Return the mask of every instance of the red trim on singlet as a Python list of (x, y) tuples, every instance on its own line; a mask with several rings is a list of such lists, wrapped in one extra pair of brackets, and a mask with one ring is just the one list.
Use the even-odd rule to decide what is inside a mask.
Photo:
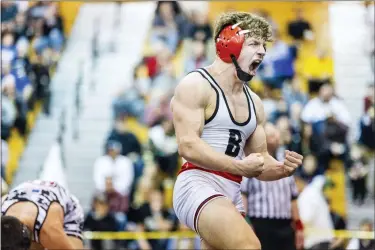
[(214, 174), (218, 175), (222, 177), (238, 183), (241, 183), (242, 179), (242, 176), (240, 176), (232, 174), (225, 172), (215, 171), (202, 168), (195, 165), (191, 163), (187, 162), (185, 163), (184, 163), (180, 170), (178, 174), (179, 174), (187, 170), (190, 170), (195, 169), (200, 170)]

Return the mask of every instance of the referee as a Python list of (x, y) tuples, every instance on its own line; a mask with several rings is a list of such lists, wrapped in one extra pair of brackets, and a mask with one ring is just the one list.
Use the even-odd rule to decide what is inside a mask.
[[(255, 232), (261, 243), (262, 250), (276, 250), (274, 249), (290, 250), (303, 249), (303, 226), (299, 218), (297, 203), (298, 190), (293, 176), (274, 181), (268, 182), (260, 181), (255, 178), (244, 178), (241, 187), (242, 195), (246, 213)], [(268, 151), (274, 157), (279, 146), (279, 131), (271, 124), (267, 124), (265, 127)]]

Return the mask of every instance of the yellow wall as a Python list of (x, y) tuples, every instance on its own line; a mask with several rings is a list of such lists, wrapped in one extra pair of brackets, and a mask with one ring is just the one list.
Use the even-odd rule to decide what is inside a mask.
[(239, 2), (235, 1), (231, 2), (218, 2), (214, 1), (210, 3), (210, 9), (209, 16), (211, 20), (215, 20), (218, 16), (218, 15), (224, 11), (235, 10), (251, 12), (257, 10), (262, 9), (267, 11), (273, 19), (279, 26), (279, 30), (284, 37), (287, 32), (287, 23), (294, 18), (295, 14), (293, 10), (296, 8), (303, 8), (306, 19), (310, 20), (318, 39), (318, 45), (326, 45), (330, 46), (330, 36), (327, 23), (329, 19), (328, 8), (328, 2), (263, 2), (259, 1), (253, 2)]
[(59, 1), (60, 13), (62, 16), (64, 24), (65, 30), (65, 34), (68, 35), (69, 35), (71, 31), (74, 24), (75, 19), (78, 14), (79, 10), (81, 6), (84, 2), (66, 1), (61, 1), (60, 3)]

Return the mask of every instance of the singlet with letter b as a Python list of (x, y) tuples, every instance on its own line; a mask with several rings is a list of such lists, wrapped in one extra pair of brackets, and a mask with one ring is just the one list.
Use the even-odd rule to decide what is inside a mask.
[[(250, 88), (244, 84), (243, 88), (247, 101), (248, 117), (246, 121), (240, 123), (236, 121), (231, 112), (226, 98), (223, 91), (219, 85), (206, 69), (202, 68), (194, 71), (197, 72), (210, 83), (211, 87), (216, 91), (216, 104), (214, 112), (210, 118), (206, 121), (201, 135), (201, 139), (211, 146), (216, 151), (221, 152), (237, 159), (241, 159), (245, 156), (244, 151), (245, 143), (255, 130), (257, 125), (255, 106), (250, 94)], [(189, 169), (199, 169), (210, 172), (240, 183), (243, 177), (227, 173), (210, 170), (195, 166), (193, 164), (186, 162), (180, 171), (183, 171)]]
[(77, 198), (70, 194), (67, 190), (57, 183), (53, 182), (39, 180), (35, 180), (22, 183), (10, 191), (5, 199), (2, 203), (2, 215), (5, 215), (8, 209), (13, 205), (19, 202), (31, 202), (35, 204), (38, 210), (37, 216), (35, 221), (33, 233), (33, 240), (38, 243), (40, 243), (39, 238), (39, 234), (46, 219), (49, 207), (54, 202), (60, 204), (64, 212), (64, 230), (67, 235), (83, 239), (82, 235), (84, 218), (83, 210)]

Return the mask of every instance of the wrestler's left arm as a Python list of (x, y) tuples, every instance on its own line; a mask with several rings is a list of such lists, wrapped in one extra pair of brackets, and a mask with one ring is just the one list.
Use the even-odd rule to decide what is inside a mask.
[(256, 178), (263, 181), (271, 181), (280, 179), (286, 177), (290, 176), (294, 173), (298, 166), (302, 164), (303, 157), (297, 153), (291, 151), (285, 150), (285, 158), (284, 162), (279, 162), (268, 153), (267, 148), (266, 134), (265, 133), (264, 126), (266, 121), (265, 116), (264, 108), (261, 100), (256, 94), (252, 93), (251, 94), (255, 107), (257, 120), (257, 126), (254, 132), (251, 137), (247, 141), (245, 147), (245, 154), (248, 155), (252, 153), (261, 153), (264, 158), (264, 169), (262, 173)]

